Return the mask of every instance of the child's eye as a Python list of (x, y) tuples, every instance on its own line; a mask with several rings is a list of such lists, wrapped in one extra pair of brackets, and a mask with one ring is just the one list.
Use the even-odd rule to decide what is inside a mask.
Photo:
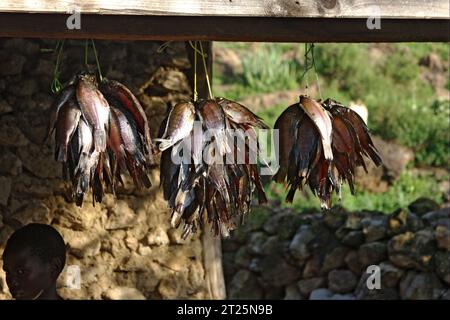
[(23, 269), (18, 269), (17, 272), (18, 275), (22, 275), (26, 273), (25, 272)]

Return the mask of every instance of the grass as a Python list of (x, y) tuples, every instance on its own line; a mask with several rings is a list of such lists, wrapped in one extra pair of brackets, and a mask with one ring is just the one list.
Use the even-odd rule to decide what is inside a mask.
[[(367, 44), (318, 44), (315, 49), (315, 59), (321, 87), (324, 98), (331, 97), (345, 104), (360, 99), (369, 109), (369, 125), (372, 132), (386, 140), (393, 141), (410, 148), (415, 152), (417, 165), (449, 166), (448, 150), (450, 149), (449, 124), (450, 101), (438, 99), (432, 86), (421, 78), (421, 71), (423, 67), (419, 66), (419, 60), (434, 51), (443, 59), (448, 59), (450, 45), (446, 44), (432, 43), (404, 43), (383, 46), (377, 49)], [(309, 72), (302, 82), (304, 45), (286, 44), (231, 44), (221, 43), (217, 45), (236, 50), (242, 58), (243, 73), (230, 78), (225, 78), (216, 71), (214, 80), (218, 87), (217, 94), (234, 99), (239, 99), (245, 96), (290, 89), (303, 88), (306, 83), (316, 82), (313, 72)], [(265, 111), (260, 114), (269, 124), (273, 124), (285, 106), (275, 106), (269, 111)]]
[[(344, 185), (342, 191), (342, 198), (340, 202), (335, 196), (332, 203), (335, 205), (339, 204), (348, 211), (355, 211), (363, 209), (379, 211), (389, 213), (394, 211), (399, 208), (405, 208), (417, 198), (425, 196), (435, 201), (440, 204), (443, 202), (442, 195), (434, 178), (430, 176), (416, 176), (405, 171), (389, 188), (384, 194), (372, 193), (356, 188), (356, 196), (351, 195), (348, 185)], [(285, 188), (281, 185), (273, 183), (265, 186), (269, 198), (278, 203), (283, 207), (292, 207), (302, 212), (312, 210), (320, 210), (320, 202), (307, 187), (303, 192), (297, 191), (292, 205), (284, 203), (284, 198), (286, 194)]]
[[(449, 167), (450, 135), (450, 100), (437, 98), (434, 88), (422, 78), (421, 72), (425, 69), (419, 63), (422, 59), (434, 51), (444, 61), (448, 60), (450, 44), (441, 43), (403, 43), (373, 46), (368, 44), (318, 44), (315, 48), (315, 60), (321, 88), (324, 98), (331, 97), (345, 104), (360, 100), (369, 108), (369, 125), (371, 132), (385, 139), (411, 148), (416, 156), (413, 166), (434, 166)], [(238, 100), (247, 96), (298, 88), (300, 93), (307, 83), (312, 85), (316, 80), (315, 74), (311, 71), (302, 80), (304, 46), (293, 44), (270, 44), (218, 43), (214, 45), (235, 50), (242, 60), (242, 73), (227, 78), (215, 70), (214, 75), (216, 94)], [(442, 204), (442, 196), (438, 189), (438, 181), (432, 177), (419, 177), (405, 171), (383, 194), (371, 193), (357, 188), (356, 197), (351, 195), (348, 187), (344, 185), (341, 203), (336, 198), (332, 203), (342, 205), (345, 209), (352, 211), (364, 209), (382, 211), (388, 213), (400, 207), (406, 207), (417, 198), (425, 196)], [(308, 190), (301, 195), (298, 191), (292, 205), (283, 203), (286, 192), (285, 187), (274, 183), (267, 183), (265, 187), (269, 198), (283, 207), (292, 207), (301, 211), (316, 210), (320, 208), (319, 200)], [(287, 105), (274, 105), (273, 107), (257, 112), (271, 128)], [(450, 90), (450, 80), (445, 85)]]

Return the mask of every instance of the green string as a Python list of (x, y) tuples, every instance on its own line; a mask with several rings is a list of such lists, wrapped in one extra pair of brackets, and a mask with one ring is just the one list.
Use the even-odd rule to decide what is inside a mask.
[(209, 94), (210, 99), (213, 99), (212, 89), (211, 88), (208, 72), (207, 68), (205, 55), (203, 50), (202, 43), (203, 42), (199, 41), (201, 52), (203, 63), (206, 78)]
[(103, 78), (100, 65), (98, 57), (97, 52), (94, 41), (91, 38), (91, 41), (95, 57), (96, 62), (99, 75), (100, 81), (101, 83), (103, 80)]
[(156, 52), (158, 53), (162, 53), (170, 44), (173, 41), (169, 41), (165, 42), (157, 48)]
[(305, 51), (304, 58), (305, 56), (304, 71), (300, 78), (300, 82), (301, 82), (305, 79), (307, 89), (309, 85), (307, 74), (312, 69), (314, 70), (317, 86), (320, 97), (323, 99), (321, 91), (319, 79), (316, 65), (315, 60), (314, 47), (316, 46), (312, 43), (305, 43)]
[(194, 101), (195, 103), (198, 99), (197, 82), (197, 50), (197, 43), (195, 43), (194, 52)]
[(59, 79), (60, 73), (61, 56), (62, 54), (65, 41), (65, 39), (61, 41), (59, 40), (58, 40), (56, 45), (55, 52), (57, 52), (57, 56), (56, 60), (55, 67), (53, 74), (53, 79), (51, 85), (51, 89), (52, 93), (57, 94), (62, 89), (62, 85)]
[[(207, 68), (206, 63), (206, 58), (208, 55), (204, 53), (201, 41), (189, 41), (190, 46), (191, 46), (194, 51), (194, 101), (197, 101), (198, 96), (197, 89), (197, 54), (199, 54), (202, 58), (205, 74), (206, 79), (209, 92), (209, 95), (212, 100), (213, 96), (211, 87)], [(200, 50), (196, 49), (198, 44), (199, 44), (200, 48)]]

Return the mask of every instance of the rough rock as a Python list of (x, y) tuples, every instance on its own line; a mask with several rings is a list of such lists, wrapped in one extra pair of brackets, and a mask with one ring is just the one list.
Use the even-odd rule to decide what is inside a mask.
[(326, 283), (326, 279), (322, 277), (305, 279), (300, 280), (297, 284), (300, 292), (304, 297), (309, 297), (312, 291), (319, 288), (323, 288), (324, 287)]
[(357, 300), (398, 300), (399, 296), (397, 288), (385, 287), (382, 285), (378, 288), (369, 289), (367, 282), (370, 274), (364, 273), (360, 279), (358, 284), (355, 290), (355, 296)]
[(328, 285), (330, 290), (337, 293), (347, 293), (352, 292), (355, 288), (357, 284), (357, 279), (355, 275), (351, 271), (347, 270), (332, 270), (328, 275)]
[(364, 266), (360, 263), (358, 255), (358, 252), (354, 250), (353, 250), (349, 252), (348, 253), (345, 258), (345, 262), (347, 266), (354, 274), (359, 275), (361, 274), (364, 269)]
[(440, 208), (439, 204), (435, 202), (436, 201), (424, 197), (420, 197), (410, 204), (408, 207), (409, 210), (414, 213), (420, 215), (426, 214), (426, 213), (438, 210)]
[(380, 153), (380, 155), (383, 160), (383, 166), (387, 175), (394, 179), (398, 178), (403, 170), (410, 161), (414, 159), (414, 155), (413, 151), (405, 147), (398, 145), (394, 143), (384, 141), (377, 137), (373, 137), (373, 141)]
[(311, 229), (308, 225), (302, 225), (299, 229), (295, 235), (289, 246), (289, 250), (293, 257), (301, 261), (302, 261), (310, 257), (311, 253), (309, 246), (310, 242), (315, 238), (315, 235)]
[(17, 155), (21, 160), (24, 167), (35, 175), (42, 178), (56, 178), (61, 176), (61, 166), (53, 160), (53, 152), (50, 148), (46, 147), (39, 146), (34, 144), (30, 144), (29, 146), (17, 148)]
[(145, 296), (138, 290), (136, 288), (122, 287), (118, 287), (110, 289), (104, 293), (104, 298), (110, 300), (145, 300)]
[(1, 57), (0, 62), (0, 77), (15, 75), (20, 74), (26, 61), (25, 57), (19, 54), (15, 54), (13, 55), (9, 55), (6, 57)]
[(7, 150), (2, 150), (0, 154), (0, 174), (10, 175), (11, 176), (15, 176), (19, 175), (22, 171), (22, 163), (20, 159), (13, 153)]
[(409, 271), (404, 279), (400, 282), (400, 295), (403, 300), (411, 300), (409, 299), (421, 300), (438, 299), (442, 295), (443, 291), (443, 287), (438, 278), (434, 274), (424, 273), (418, 273), (414, 271)]
[(49, 224), (52, 220), (53, 215), (49, 207), (45, 204), (39, 201), (32, 200), (31, 201), (23, 205), (20, 209), (15, 211), (9, 218), (13, 219), (18, 222), (20, 226), (24, 226), (30, 223), (42, 223)]
[(283, 286), (291, 283), (296, 280), (300, 277), (301, 271), (299, 267), (295, 267), (287, 263), (281, 254), (277, 253), (264, 257), (261, 261), (261, 277), (264, 282), (269, 284), (275, 287)]
[(448, 285), (450, 285), (450, 252), (448, 251), (445, 252), (439, 251), (435, 253), (434, 260), (436, 270), (436, 274), (439, 276), (442, 281)]
[(349, 213), (347, 217), (347, 219), (345, 223), (345, 228), (351, 230), (360, 230), (362, 227), (362, 218), (360, 214), (358, 213)]
[(335, 294), (329, 299), (332, 300), (356, 300), (356, 297), (352, 294)]
[(100, 252), (101, 246), (101, 242), (98, 235), (91, 233), (76, 231), (70, 229), (64, 228), (58, 228), (61, 234), (66, 242), (69, 246), (69, 253), (73, 254), (77, 258), (91, 257), (96, 255)]
[(0, 204), (5, 206), (8, 204), (8, 200), (10, 196), (11, 192), (11, 188), (12, 182), (11, 178), (2, 176), (0, 176)]
[(326, 272), (343, 267), (345, 264), (345, 258), (347, 254), (349, 251), (349, 249), (345, 247), (335, 247), (330, 253), (326, 254), (323, 263), (322, 268), (322, 272)]
[(308, 279), (306, 278), (311, 278), (320, 276), (322, 275), (321, 268), (321, 260), (319, 256), (315, 255), (307, 261), (304, 267), (302, 277)]
[(275, 236), (269, 236), (264, 244), (263, 243), (262, 250), (262, 254), (264, 255), (268, 255), (274, 252), (278, 251), (282, 251), (284, 246), (277, 235), (273, 235)]
[(345, 211), (342, 207), (336, 206), (329, 210), (331, 211), (326, 214), (325, 214), (323, 219), (325, 224), (330, 228), (330, 229), (335, 230), (342, 226), (345, 222), (345, 216), (346, 212)]
[(171, 242), (168, 236), (166, 231), (162, 228), (160, 227), (156, 227), (154, 228), (149, 229), (148, 234), (146, 238), (146, 243), (150, 246), (162, 246), (167, 245)]
[(320, 288), (313, 290), (310, 295), (309, 300), (329, 300), (333, 296), (333, 292), (325, 288)]
[(363, 233), (365, 236), (366, 242), (372, 242), (377, 241), (382, 239), (386, 236), (387, 232), (387, 218), (383, 216), (379, 217), (369, 218), (366, 218), (362, 220), (363, 229)]
[(230, 284), (228, 291), (229, 292), (228, 297), (231, 299), (263, 299), (263, 292), (261, 287), (256, 277), (250, 272), (246, 270), (239, 270), (233, 278)]
[(256, 232), (251, 234), (247, 245), (247, 249), (249, 253), (254, 255), (258, 255), (262, 254), (263, 248), (263, 246), (267, 239), (267, 236), (262, 232)]
[(240, 267), (247, 268), (248, 268), (251, 261), (251, 255), (250, 255), (245, 247), (241, 247), (236, 253), (235, 258), (235, 264)]
[(430, 212), (424, 215), (423, 216), (424, 221), (425, 220), (427, 224), (433, 227), (435, 227), (441, 223), (442, 222), (448, 221), (450, 218), (450, 207), (446, 207), (435, 211)]
[(4, 119), (4, 116), (0, 121), (0, 145), (8, 147), (26, 146), (29, 142), (28, 140), (16, 125)]
[(295, 284), (290, 284), (292, 285), (287, 286), (285, 290), (285, 293), (284, 300), (303, 300), (303, 298)]
[(386, 287), (395, 288), (404, 274), (403, 270), (396, 267), (390, 263), (388, 262), (382, 262), (381, 264), (380, 262), (381, 282), (383, 287)]
[(38, 88), (38, 84), (34, 78), (27, 78), (21, 80), (20, 85), (15, 83), (9, 86), (7, 90), (12, 94), (19, 97), (23, 97), (30, 96), (37, 92)]
[(0, 98), (0, 115), (7, 114), (5, 113), (9, 113), (14, 110), (13, 109), (5, 100), (1, 100)]
[(364, 235), (362, 231), (350, 231), (342, 238), (341, 242), (345, 245), (353, 247), (358, 247), (362, 244), (364, 243)]
[(403, 268), (415, 268), (419, 270), (427, 270), (431, 265), (433, 252), (436, 246), (434, 236), (431, 230), (424, 229), (416, 233), (407, 232), (396, 236), (391, 239), (388, 244), (388, 250), (389, 258), (394, 265)]
[(443, 226), (437, 226), (435, 230), (435, 235), (438, 247), (438, 248), (445, 249), (445, 250), (450, 251), (450, 230), (447, 228)]
[(361, 264), (364, 267), (371, 265), (374, 265), (379, 263), (387, 258), (387, 251), (386, 244), (381, 242), (374, 242), (370, 243), (367, 243), (361, 246), (358, 251), (358, 257)]
[(110, 230), (123, 229), (131, 227), (136, 224), (138, 216), (134, 212), (129, 206), (127, 202), (122, 200), (117, 200), (114, 207), (109, 210), (109, 216), (104, 229)]

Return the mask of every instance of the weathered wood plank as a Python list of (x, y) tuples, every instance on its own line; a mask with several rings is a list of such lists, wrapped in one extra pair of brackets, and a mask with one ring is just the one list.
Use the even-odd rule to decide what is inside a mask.
[(86, 14), (142, 15), (164, 15), (175, 16), (179, 15), (214, 16), (278, 17), (311, 17), (344, 18), (357, 18), (377, 16), (384, 18), (431, 18), (442, 19), (449, 18), (450, 6), (448, 0), (320, 0), (146, 0), (86, 0), (81, 2), (77, 0), (38, 0), (34, 1), (2, 0), (0, 4), (0, 12), (55, 13), (66, 13), (76, 8)]
[(68, 38), (77, 39), (83, 38), (125, 40), (144, 40), (179, 41), (194, 40), (217, 41), (292, 42), (440, 42), (450, 41), (450, 27), (449, 20), (439, 19), (422, 20), (412, 19), (382, 19), (381, 24), (381, 29), (369, 30), (364, 19), (291, 18), (208, 17), (128, 16), (92, 15), (83, 15), (81, 19), (81, 30), (67, 30), (66, 25), (67, 15), (57, 14), (26, 14), (0, 13), (0, 37)]

